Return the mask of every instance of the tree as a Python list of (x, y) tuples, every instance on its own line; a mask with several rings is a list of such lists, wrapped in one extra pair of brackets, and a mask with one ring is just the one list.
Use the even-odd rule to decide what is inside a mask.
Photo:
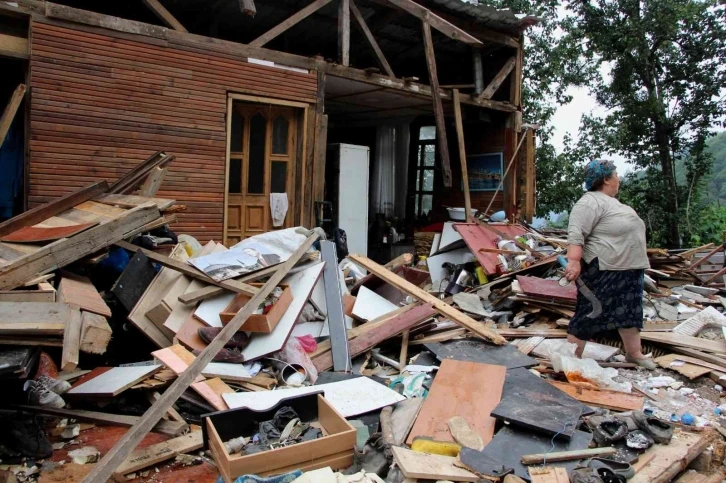
[[(723, 20), (723, 7), (710, 0), (579, 0), (566, 3), (569, 16), (566, 35), (572, 42), (579, 41), (584, 62), (583, 79), (609, 113), (601, 118), (591, 116), (583, 121), (583, 131), (589, 132), (588, 145), (577, 143), (594, 157), (607, 153), (623, 155), (645, 172), (649, 180), (640, 180), (628, 187), (630, 194), (652, 204), (641, 208), (649, 211), (659, 207), (665, 229), (663, 241), (667, 246), (678, 247), (688, 227), (687, 220), (704, 176), (708, 173), (712, 162), (706, 143), (715, 121), (726, 113), (722, 95), (726, 88), (726, 31)], [(685, 168), (685, 183), (679, 186), (676, 179), (676, 166), (680, 162)]]

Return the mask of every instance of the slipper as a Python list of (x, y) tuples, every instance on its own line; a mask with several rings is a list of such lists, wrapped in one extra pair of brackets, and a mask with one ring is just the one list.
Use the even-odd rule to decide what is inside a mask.
[(590, 468), (596, 469), (605, 468), (609, 469), (614, 473), (628, 479), (632, 478), (635, 474), (635, 471), (631, 464), (618, 461), (606, 458), (595, 457), (587, 460), (586, 465)]
[(598, 424), (596, 428), (593, 429), (593, 438), (598, 445), (599, 446), (608, 446), (625, 438), (628, 432), (627, 423), (617, 418), (607, 418)]
[(662, 444), (669, 444), (672, 437), (674, 429), (673, 425), (657, 418), (646, 415), (643, 411), (633, 411), (633, 418), (640, 429), (649, 436), (657, 443)]

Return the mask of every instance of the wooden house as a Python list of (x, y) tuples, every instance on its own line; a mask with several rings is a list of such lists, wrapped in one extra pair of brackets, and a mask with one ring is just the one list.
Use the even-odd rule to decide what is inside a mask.
[(511, 218), (531, 219), (534, 211), (534, 134), (522, 127), (521, 94), (524, 32), (536, 18), (456, 0), (135, 0), (120, 1), (62, 0), (56, 3), (33, 0), (0, 1), (0, 110), (20, 83), (28, 86), (14, 122), (0, 122), (8, 138), (16, 139), (16, 167), (0, 164), (0, 178), (10, 172), (16, 182), (5, 181), (0, 188), (16, 213), (101, 179), (114, 180), (158, 150), (175, 155), (158, 196), (173, 198), (186, 206), (173, 229), (206, 240), (223, 240), (229, 245), (245, 237), (273, 229), (270, 193), (286, 193), (288, 205), (283, 226), (316, 225), (316, 202), (331, 201), (361, 180), (331, 173), (336, 168), (326, 163), (326, 146), (341, 142), (370, 148), (369, 220), (396, 218), (409, 235), (421, 225), (447, 219), (446, 207), (465, 207), (462, 167), (469, 167), (470, 205), (475, 209), (505, 210)]

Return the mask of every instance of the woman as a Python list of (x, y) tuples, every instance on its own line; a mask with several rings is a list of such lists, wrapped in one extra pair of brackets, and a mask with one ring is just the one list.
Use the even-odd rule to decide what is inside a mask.
[(575, 205), (570, 214), (568, 230), (568, 263), (564, 273), (567, 280), (574, 281), (579, 277), (594, 294), (602, 304), (602, 313), (594, 318), (588, 317), (594, 307), (578, 290), (576, 311), (568, 326), (568, 341), (577, 345), (576, 356), (581, 357), (587, 341), (602, 333), (617, 329), (624, 345), (627, 361), (651, 370), (657, 365), (642, 354), (640, 332), (643, 326), (643, 314), (642, 301), (644, 286), (644, 269), (650, 268), (646, 250), (645, 225), (633, 209), (619, 202), (615, 197), (618, 193), (620, 182), (615, 166), (611, 161), (593, 160), (585, 167), (585, 183), (587, 191)]

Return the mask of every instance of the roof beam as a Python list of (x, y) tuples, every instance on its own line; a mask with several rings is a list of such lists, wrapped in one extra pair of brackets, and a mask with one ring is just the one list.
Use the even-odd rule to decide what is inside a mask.
[(484, 45), (481, 41), (458, 27), (437, 15), (428, 9), (410, 0), (386, 0), (391, 4), (417, 17), (445, 35), (453, 39), (472, 45), (479, 46)]
[(261, 47), (269, 42), (287, 30), (312, 14), (332, 1), (333, 0), (315, 0), (310, 4), (291, 16), (256, 39), (249, 43), (250, 46), (257, 47)]
[(381, 68), (391, 77), (395, 77), (394, 73), (367, 24), (362, 14), (353, 0), (349, 0), (350, 4), (350, 9), (354, 16), (360, 29), (368, 41), (374, 52), (377, 60)]
[(186, 28), (179, 22), (175, 18), (158, 0), (142, 0), (145, 5), (167, 26), (181, 32), (188, 32)]
[(442, 102), (439, 89), (436, 65), (430, 26), (426, 21), (422, 21), (422, 25), (427, 66), (428, 70), (435, 118), (438, 143), (438, 147), (441, 157), (441, 159), (444, 187), (452, 187), (452, 178), (447, 140), (445, 119)]

